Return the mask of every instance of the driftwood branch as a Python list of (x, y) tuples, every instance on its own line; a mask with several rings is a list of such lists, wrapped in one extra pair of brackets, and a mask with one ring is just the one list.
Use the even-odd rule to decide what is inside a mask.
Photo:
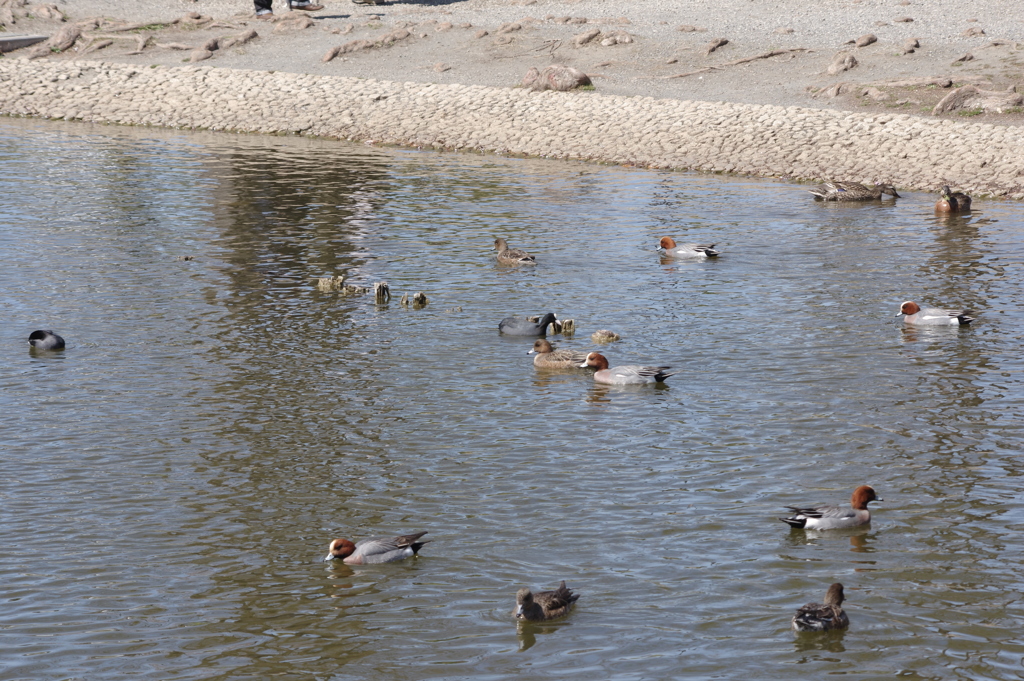
[(738, 59), (715, 66), (706, 67), (693, 71), (664, 77), (667, 79), (681, 78), (724, 68), (725, 67), (732, 66), (791, 53), (800, 52), (808, 52), (813, 51), (806, 48), (791, 48), (793, 49), (774, 50), (754, 56)]

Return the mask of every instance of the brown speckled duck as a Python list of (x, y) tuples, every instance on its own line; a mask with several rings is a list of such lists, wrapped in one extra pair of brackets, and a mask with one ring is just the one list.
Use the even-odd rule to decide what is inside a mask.
[(823, 604), (815, 603), (810, 603), (800, 608), (792, 619), (792, 627), (794, 631), (803, 632), (822, 632), (848, 629), (849, 623), (848, 617), (841, 607), (844, 600), (843, 584), (834, 582), (827, 591)]
[(872, 189), (860, 183), (850, 182), (826, 181), (809, 191), (819, 200), (844, 202), (849, 201), (859, 201), (880, 200), (883, 194), (888, 194), (895, 198), (901, 198), (891, 184), (876, 184)]
[(569, 349), (555, 349), (546, 339), (538, 339), (528, 353), (537, 355), (533, 361), (535, 367), (545, 369), (572, 369), (579, 368), (582, 363), (586, 361), (588, 353)]
[(935, 205), (935, 212), (944, 213), (956, 213), (969, 212), (971, 209), (971, 197), (962, 192), (951, 192), (950, 187), (945, 185), (940, 193), (940, 198)]
[(496, 257), (499, 263), (510, 265), (537, 264), (535, 257), (520, 249), (510, 249), (504, 239), (499, 237), (495, 239), (493, 250), (499, 251)]
[(561, 617), (568, 614), (579, 595), (574, 593), (566, 587), (564, 579), (556, 590), (535, 593), (534, 595), (529, 588), (522, 588), (516, 593), (517, 606), (514, 612), (515, 619), (524, 619), (530, 621), (545, 621)]

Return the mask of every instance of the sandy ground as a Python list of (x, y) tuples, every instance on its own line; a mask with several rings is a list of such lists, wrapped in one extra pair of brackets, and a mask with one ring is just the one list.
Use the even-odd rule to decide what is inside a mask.
[[(599, 93), (864, 111), (883, 110), (927, 115), (948, 90), (937, 86), (886, 86), (890, 82), (924, 78), (949, 78), (955, 85), (975, 84), (987, 90), (1024, 89), (1024, 4), (1018, 0), (829, 0), (811, 3), (788, 0), (639, 0), (624, 3), (607, 0), (550, 1), (446, 0), (359, 5), (347, 0), (323, 0), (326, 9), (315, 13), (288, 12), (285, 1), (277, 0), (275, 21), (255, 20), (252, 4), (222, 0), (149, 0), (126, 3), (119, 0), (67, 0), (57, 5), (71, 23), (99, 17), (109, 20), (85, 35), (115, 38), (110, 46), (86, 53), (85, 58), (140, 64), (176, 65), (188, 60), (191, 52), (169, 49), (168, 44), (197, 48), (209, 39), (254, 28), (261, 37), (245, 45), (215, 52), (204, 65), (418, 82), (453, 83), (506, 87), (516, 85), (529, 68), (562, 62), (590, 74)], [(15, 10), (17, 23), (6, 27), (8, 33), (54, 33), (62, 23), (32, 15), (41, 3), (29, 3)], [(391, 45), (347, 53), (325, 64), (321, 59), (328, 50), (355, 40), (375, 41), (399, 28), (410, 33)], [(989, 123), (1022, 124), (1024, 117), (1019, 107), (1002, 114), (951, 113)], [(856, 56), (857, 67), (831, 76), (825, 72), (836, 53), (845, 50)], [(199, 25), (156, 26), (192, 12), (215, 19)], [(774, 50), (800, 50), (732, 66), (727, 63)], [(47, 59), (80, 59), (88, 41), (82, 39), (75, 48)], [(602, 36), (584, 45), (574, 45), (574, 37), (597, 28)], [(151, 24), (148, 28), (122, 32), (108, 30), (119, 23)], [(878, 39), (864, 48), (845, 43), (870, 33)], [(300, 14), (313, 20), (305, 29), (287, 18)], [(626, 35), (629, 42), (603, 46), (605, 37)], [(845, 93), (834, 97), (827, 90), (838, 83), (849, 83)], [(721, 37), (729, 42), (709, 54), (705, 46)], [(904, 54), (906, 40), (917, 39), (921, 47)], [(968, 52), (974, 59), (956, 62)], [(139, 41), (149, 37), (138, 55)]]

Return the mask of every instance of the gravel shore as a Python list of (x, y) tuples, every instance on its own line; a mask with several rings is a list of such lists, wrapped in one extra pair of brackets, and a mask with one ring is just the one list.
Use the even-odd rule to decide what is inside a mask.
[(143, 67), (122, 64), (6, 60), (0, 63), (0, 113), (75, 120), (272, 134), (290, 133), (411, 146), (585, 160), (652, 167), (814, 178), (825, 176), (867, 181), (885, 180), (904, 188), (933, 189), (947, 182), (974, 193), (1024, 198), (1024, 140), (1016, 128), (892, 114), (868, 115), (794, 107), (667, 100), (576, 92), (532, 92), (521, 89), (406, 83), (276, 72), (223, 69), (203, 66)]
[[(7, 29), (51, 35), (74, 25), (82, 34), (64, 51), (23, 49), (0, 58), (0, 113), (123, 123), (273, 133), (298, 133), (384, 143), (794, 177), (892, 182), (901, 187), (933, 190), (945, 182), (973, 192), (1024, 198), (1024, 157), (1019, 126), (1024, 118), (1012, 87), (1024, 88), (1024, 27), (1016, 1), (978, 0), (967, 11), (952, 0), (838, 0), (807, 6), (786, 0), (770, 6), (744, 1), (645, 0), (625, 6), (601, 0), (562, 2), (474, 0), (368, 6), (339, 1), (312, 15), (279, 9), (274, 22), (256, 21), (247, 2), (163, 0), (126, 4), (96, 0), (49, 6), (15, 0)], [(554, 63), (572, 66), (590, 75), (593, 92), (533, 93), (514, 88), (529, 69)], [(979, 94), (959, 109), (933, 114), (951, 90), (968, 94), (972, 86)], [(838, 54), (845, 70), (830, 69)]]

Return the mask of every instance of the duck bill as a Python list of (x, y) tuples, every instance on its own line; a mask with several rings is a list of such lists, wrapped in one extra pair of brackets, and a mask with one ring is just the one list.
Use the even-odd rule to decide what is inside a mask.
[(533, 350), (531, 350), (526, 353), (529, 355), (535, 354), (535, 351)]
[(523, 611), (521, 603), (517, 608), (515, 615), (516, 620), (517, 619), (522, 619), (523, 617)]
[(585, 362), (583, 364), (579, 365), (579, 368), (588, 368), (589, 365)]
[(329, 554), (324, 558), (324, 562), (328, 562), (334, 560), (335, 556), (331, 554)]

